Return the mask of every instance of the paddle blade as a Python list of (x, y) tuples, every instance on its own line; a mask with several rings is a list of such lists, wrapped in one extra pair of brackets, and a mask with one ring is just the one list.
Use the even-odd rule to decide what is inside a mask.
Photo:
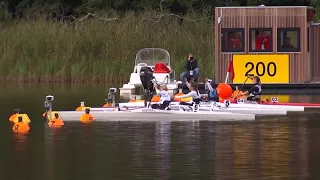
[(176, 102), (188, 102), (192, 101), (192, 98), (191, 97), (185, 98), (183, 98), (179, 99), (181, 98), (176, 98), (176, 96), (181, 96), (185, 94), (183, 93), (179, 93), (175, 95), (174, 100)]
[(160, 96), (156, 95), (158, 96), (154, 96), (151, 100), (151, 102), (159, 102), (160, 100)]

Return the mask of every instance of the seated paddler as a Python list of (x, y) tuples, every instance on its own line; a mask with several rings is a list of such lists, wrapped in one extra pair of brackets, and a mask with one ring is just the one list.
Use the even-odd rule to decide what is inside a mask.
[(189, 93), (181, 96), (176, 96), (176, 98), (180, 98), (179, 99), (191, 97), (193, 102), (192, 103), (180, 102), (181, 105), (193, 105), (195, 102), (195, 104), (199, 104), (201, 101), (201, 95), (198, 89), (198, 84), (192, 80), (190, 84), (187, 80), (185, 80), (186, 84), (188, 87), (190, 91)]
[(207, 96), (206, 100), (209, 101), (219, 102), (219, 97), (218, 93), (216, 89), (216, 85), (215, 82), (214, 82), (211, 80), (207, 78), (206, 77), (205, 84), (208, 90), (207, 91)]
[(245, 92), (241, 94), (241, 96), (246, 95), (248, 95), (247, 100), (250, 101), (257, 101), (257, 102), (261, 100), (260, 97), (261, 99), (261, 93), (262, 91), (260, 78), (257, 76), (253, 76), (255, 77), (248, 77), (253, 80), (253, 85), (250, 90)]
[(161, 109), (163, 110), (168, 109), (169, 106), (171, 101), (171, 97), (167, 90), (167, 86), (165, 85), (161, 85), (159, 90), (158, 88), (158, 85), (155, 83), (154, 82), (154, 87), (156, 91), (156, 94), (160, 96), (160, 104), (153, 104), (150, 106), (154, 109)]

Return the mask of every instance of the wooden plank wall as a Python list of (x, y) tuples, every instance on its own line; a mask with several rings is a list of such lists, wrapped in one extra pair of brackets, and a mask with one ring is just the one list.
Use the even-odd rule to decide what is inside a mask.
[[(215, 77), (218, 82), (223, 82), (225, 78), (229, 62), (232, 58), (232, 54), (268, 54), (266, 53), (249, 53), (249, 28), (273, 28), (273, 53), (277, 53), (277, 28), (300, 27), (300, 40), (301, 52), (297, 53), (290, 53), (290, 83), (301, 83), (307, 80), (307, 68), (306, 64), (307, 58), (307, 21), (306, 17), (307, 11), (307, 7), (282, 8), (284, 7), (246, 7), (240, 8), (217, 7), (215, 11)], [(245, 53), (221, 53), (221, 28), (245, 28)], [(218, 26), (217, 20), (221, 16), (221, 22)]]
[(320, 81), (320, 24), (315, 24), (317, 25), (311, 25), (310, 28), (310, 56), (311, 72), (312, 80), (315, 81)]

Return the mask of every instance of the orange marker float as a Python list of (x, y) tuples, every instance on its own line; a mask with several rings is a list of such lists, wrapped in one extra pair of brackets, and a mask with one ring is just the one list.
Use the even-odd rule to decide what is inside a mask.
[(10, 116), (9, 121), (13, 122), (17, 116), (19, 113), (20, 115), (20, 109), (15, 109), (12, 115)]
[(51, 127), (60, 127), (64, 125), (64, 123), (59, 117), (59, 115), (60, 114), (56, 113), (54, 114), (55, 118), (54, 118), (48, 122), (48, 125)]
[(29, 132), (30, 128), (28, 125), (23, 122), (22, 116), (19, 116), (18, 118), (18, 122), (14, 124), (14, 126), (12, 128), (13, 132), (20, 133), (25, 133)]
[(80, 118), (80, 122), (87, 123), (92, 123), (90, 122), (94, 121), (95, 118), (90, 114), (90, 109), (88, 108), (85, 109), (85, 114), (83, 114)]
[(232, 89), (230, 85), (228, 84), (222, 83), (218, 85), (217, 90), (220, 98), (225, 99), (227, 99), (231, 97), (232, 95)]

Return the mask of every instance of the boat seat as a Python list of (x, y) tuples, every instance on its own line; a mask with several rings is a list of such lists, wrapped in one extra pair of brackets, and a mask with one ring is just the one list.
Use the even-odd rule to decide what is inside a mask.
[(164, 63), (160, 62), (158, 62), (157, 64), (156, 62), (154, 69), (154, 73), (170, 73), (171, 71), (169, 67)]

